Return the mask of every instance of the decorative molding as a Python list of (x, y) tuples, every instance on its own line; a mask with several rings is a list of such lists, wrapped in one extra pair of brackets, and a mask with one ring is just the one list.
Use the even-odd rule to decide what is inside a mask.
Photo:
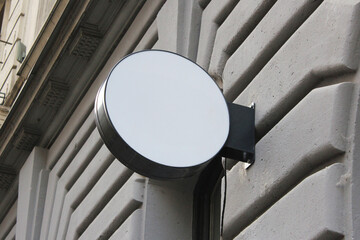
[(70, 47), (70, 53), (75, 56), (87, 58), (90, 58), (97, 48), (102, 38), (102, 37), (96, 25), (88, 24), (86, 24), (79, 28), (79, 29)]
[(36, 144), (40, 137), (40, 135), (37, 130), (32, 129), (23, 127), (20, 131), (17, 135), (17, 136), (13, 144), (14, 144), (15, 148), (19, 150), (27, 151), (31, 151)]
[(16, 171), (11, 167), (3, 165), (0, 165), (0, 189), (7, 189), (10, 187), (16, 176)]
[(67, 84), (58, 81), (52, 80), (50, 80), (47, 84), (39, 100), (42, 105), (51, 108), (57, 109), (62, 105), (66, 98), (69, 88)]

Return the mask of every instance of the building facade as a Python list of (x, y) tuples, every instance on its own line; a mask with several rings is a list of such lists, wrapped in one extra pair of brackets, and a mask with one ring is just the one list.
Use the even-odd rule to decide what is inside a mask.
[[(360, 138), (359, 86), (360, 0), (111, 0), (1, 0), (0, 75), (0, 97), (2, 124), (0, 131), (0, 239), (157, 239), (360, 239)], [(172, 181), (158, 181), (143, 177), (131, 171), (114, 158), (104, 144), (95, 125), (94, 102), (97, 91), (115, 64), (126, 55), (143, 49), (162, 49), (178, 53), (196, 62), (207, 71), (222, 90), (227, 101), (247, 106), (255, 102), (256, 147), (255, 163), (249, 168), (230, 159), (215, 158), (201, 174), (187, 179)]]

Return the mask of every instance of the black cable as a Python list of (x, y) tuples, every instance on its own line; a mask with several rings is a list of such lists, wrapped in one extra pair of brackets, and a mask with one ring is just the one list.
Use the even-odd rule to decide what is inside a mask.
[(223, 165), (224, 169), (224, 191), (223, 204), (221, 220), (221, 227), (220, 232), (221, 236), (223, 236), (224, 222), (225, 206), (226, 202), (227, 188), (227, 177), (226, 162), (226, 158), (224, 158), (224, 167)]

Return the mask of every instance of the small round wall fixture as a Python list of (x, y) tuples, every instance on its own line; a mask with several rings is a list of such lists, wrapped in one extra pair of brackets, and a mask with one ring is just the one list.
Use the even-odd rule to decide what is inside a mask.
[(230, 122), (227, 104), (220, 90), (208, 73), (196, 64), (186, 58), (174, 53), (158, 50), (149, 50), (134, 53), (127, 56), (117, 63), (99, 90), (95, 103), (96, 123), (101, 136), (107, 147), (118, 160), (131, 169), (147, 177), (158, 179), (169, 179), (184, 178), (195, 174), (203, 169), (207, 164), (223, 147), (229, 135)]

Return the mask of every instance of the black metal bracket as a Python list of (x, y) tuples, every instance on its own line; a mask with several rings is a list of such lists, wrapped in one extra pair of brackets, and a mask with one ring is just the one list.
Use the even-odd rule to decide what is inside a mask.
[(250, 107), (243, 106), (232, 103), (227, 103), (229, 111), (230, 119), (230, 128), (228, 138), (220, 152), (220, 156), (248, 163), (253, 164), (255, 160), (255, 103)]

